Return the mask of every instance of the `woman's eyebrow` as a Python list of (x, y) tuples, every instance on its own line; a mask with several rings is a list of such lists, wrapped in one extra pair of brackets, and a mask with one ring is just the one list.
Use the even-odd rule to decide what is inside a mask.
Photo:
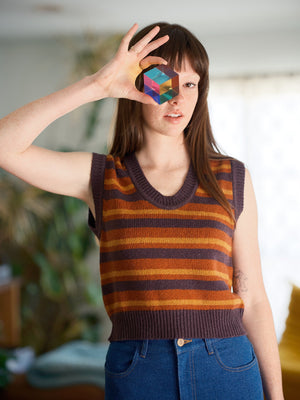
[(196, 73), (178, 73), (184, 77), (187, 77), (195, 79), (200, 79), (200, 76)]

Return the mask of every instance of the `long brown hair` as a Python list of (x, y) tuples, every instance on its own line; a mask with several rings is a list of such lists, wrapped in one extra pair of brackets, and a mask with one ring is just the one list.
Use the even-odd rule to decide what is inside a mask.
[[(191, 65), (200, 77), (198, 88), (198, 99), (192, 117), (184, 132), (184, 139), (191, 158), (192, 164), (202, 188), (222, 205), (235, 222), (235, 218), (230, 205), (219, 185), (210, 165), (210, 160), (233, 159), (221, 153), (213, 136), (209, 116), (207, 100), (209, 85), (209, 60), (205, 48), (193, 34), (185, 28), (177, 24), (171, 24), (164, 22), (159, 22), (148, 26), (137, 33), (130, 42), (129, 48), (136, 43), (153, 28), (158, 25), (161, 29), (155, 39), (169, 34), (169, 40), (162, 46), (150, 53), (150, 55), (160, 56), (167, 60), (170, 67), (180, 71), (185, 58), (189, 59)], [(142, 103), (126, 99), (119, 99), (113, 141), (109, 153), (122, 159), (128, 153), (138, 151), (143, 145), (143, 131)], [(136, 79), (136, 85), (139, 90), (143, 90), (142, 73)]]

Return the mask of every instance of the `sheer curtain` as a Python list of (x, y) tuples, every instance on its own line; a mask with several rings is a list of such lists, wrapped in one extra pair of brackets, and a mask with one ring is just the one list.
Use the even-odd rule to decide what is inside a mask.
[(209, 99), (209, 106), (212, 126), (217, 142), (225, 153), (233, 156), (243, 161), (250, 172), (254, 186), (258, 206), (259, 226), (259, 239), (264, 280), (273, 313), (277, 337), (279, 341), (284, 330), (292, 284), (300, 285), (300, 157), (299, 153), (300, 141), (300, 74), (298, 75), (289, 75), (228, 79), (220, 79), (216, 78), (211, 80)]

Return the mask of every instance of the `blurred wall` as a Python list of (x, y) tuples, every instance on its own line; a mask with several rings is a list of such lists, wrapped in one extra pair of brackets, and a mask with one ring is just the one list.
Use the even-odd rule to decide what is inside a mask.
[[(75, 38), (52, 38), (0, 39), (0, 86), (1, 90), (0, 103), (0, 117), (29, 102), (58, 90), (74, 82), (75, 49), (79, 39)], [(36, 144), (53, 149), (64, 148), (70, 148), (79, 150), (78, 146), (81, 141), (85, 126), (85, 118), (89, 109), (90, 105), (84, 105), (78, 109), (60, 118), (50, 125), (36, 140)], [(84, 144), (86, 150), (101, 151), (106, 142), (106, 134), (109, 127), (114, 102), (109, 99), (103, 101), (103, 106), (101, 112), (101, 126), (96, 139)]]

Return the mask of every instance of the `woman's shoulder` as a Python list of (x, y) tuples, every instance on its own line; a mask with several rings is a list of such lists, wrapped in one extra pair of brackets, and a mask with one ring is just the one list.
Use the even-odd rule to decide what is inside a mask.
[(241, 173), (245, 174), (245, 166), (244, 162), (234, 157), (226, 155), (223, 155), (219, 154), (221, 155), (216, 155), (210, 158), (210, 165), (213, 171), (217, 173), (220, 172), (236, 173), (240, 174)]

